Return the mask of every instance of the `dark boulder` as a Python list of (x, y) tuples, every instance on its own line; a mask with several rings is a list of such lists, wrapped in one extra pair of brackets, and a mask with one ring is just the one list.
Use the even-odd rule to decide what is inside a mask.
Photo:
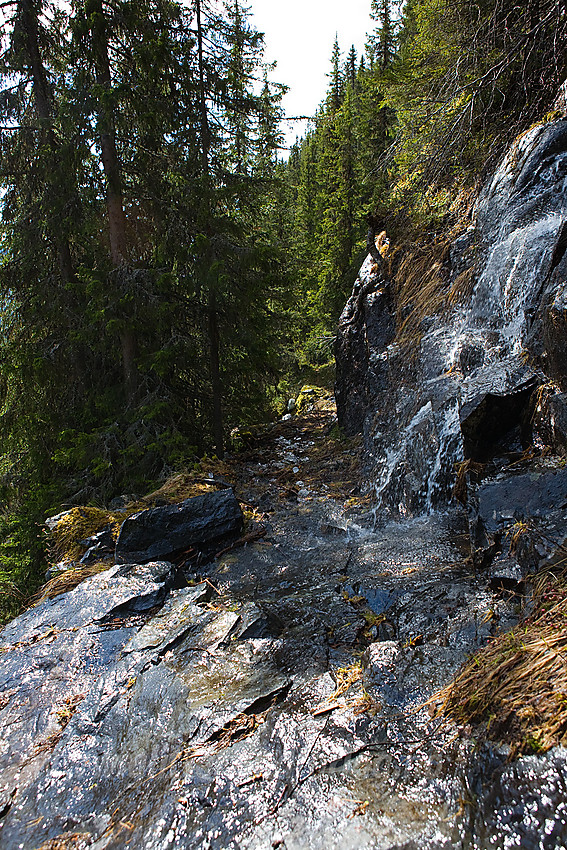
[(521, 581), (529, 574), (552, 562), (560, 554), (567, 535), (567, 520), (565, 516), (567, 505), (567, 468), (549, 468), (540, 463), (526, 471), (504, 471), (493, 479), (482, 482), (469, 501), (471, 543), (475, 561), (481, 566), (489, 566), (493, 580)]
[[(387, 362), (379, 360), (379, 355), (393, 339), (395, 331), (394, 316), (386, 282), (380, 270), (373, 272), (369, 257), (361, 271), (350, 298), (340, 318), (335, 345), (336, 373), (335, 394), (339, 425), (349, 437), (361, 432), (369, 406), (387, 389)], [(374, 361), (370, 367), (370, 358)]]
[(507, 392), (486, 392), (474, 397), (461, 407), (460, 414), (461, 431), (463, 435), (465, 456), (479, 462), (485, 462), (500, 448), (506, 450), (522, 449), (529, 445), (531, 435), (530, 422), (530, 400), (538, 382), (537, 377), (533, 376), (512, 386)]
[(143, 563), (164, 557), (191, 547), (199, 549), (241, 533), (243, 526), (243, 518), (240, 506), (232, 490), (226, 489), (220, 491), (191, 498), (177, 504), (144, 510), (126, 519), (122, 525), (116, 545), (115, 558), (118, 563), (132, 562)]
[[(567, 286), (564, 286), (556, 295), (545, 316), (544, 325), (545, 354), (547, 362), (547, 366), (550, 376), (559, 386), (563, 392), (567, 392)], [(564, 262), (563, 280), (567, 271), (567, 262)]]
[(535, 407), (533, 418), (534, 431), (542, 445), (550, 447), (561, 454), (565, 454), (567, 450), (567, 394), (556, 392), (554, 387), (544, 387)]
[(111, 558), (114, 554), (115, 544), (111, 529), (109, 527), (81, 542), (86, 548), (84, 555), (80, 558), (80, 563), (86, 565)]

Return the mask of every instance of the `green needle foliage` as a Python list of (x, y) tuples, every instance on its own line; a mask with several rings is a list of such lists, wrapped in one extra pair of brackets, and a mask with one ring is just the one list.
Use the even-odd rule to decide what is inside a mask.
[(277, 347), (286, 277), (281, 250), (270, 221), (279, 132), (279, 102), (284, 88), (268, 82), (262, 57), (263, 41), (239, 1), (178, 3), (167, 0), (76, 0), (62, 7), (38, 0), (5, 2), (0, 59), (0, 181), (2, 204), (0, 275), (0, 360), (2, 464), (7, 516), (23, 516), (33, 502), (36, 519), (62, 496), (74, 504), (139, 489), (213, 447), (221, 454), (226, 433), (238, 422), (267, 413), (279, 374)]
[[(406, 0), (368, 0), (373, 24), (363, 56), (332, 45), (328, 90), (303, 139), (292, 147), (287, 162), (279, 158), (282, 85), (275, 84), (263, 59), (263, 43), (242, 0), (73, 0), (65, 5), (44, 0), (7, 0), (2, 5), (0, 115), (0, 478), (4, 499), (0, 543), (0, 583), (32, 592), (40, 574), (37, 526), (46, 511), (138, 491), (208, 451), (221, 456), (230, 428), (268, 418), (308, 366), (329, 367), (335, 325), (366, 252), (367, 219), (390, 236), (392, 277), (409, 267), (399, 244), (416, 239), (427, 266), (427, 246), (442, 234), (446, 243), (464, 204), (454, 200), (472, 196), (482, 168), (491, 166), (512, 138), (548, 112), (566, 75), (567, 21), (562, 0)], [(393, 293), (409, 291), (403, 280), (396, 279)]]
[[(393, 249), (412, 240), (429, 246), (437, 236), (446, 237), (469, 206), (471, 196), (514, 138), (549, 112), (567, 73), (567, 14), (562, 0), (435, 0), (409, 0), (401, 5), (391, 0), (372, 0), (370, 5), (375, 27), (368, 37), (365, 55), (358, 60), (353, 47), (343, 62), (338, 41), (333, 44), (328, 92), (305, 136), (292, 148), (286, 170), (289, 236), (297, 262), (298, 303), (307, 306), (293, 320), (298, 331), (296, 349), (303, 360), (330, 356), (321, 342), (333, 334), (342, 305), (350, 292), (359, 262), (366, 252), (367, 213), (371, 215), (377, 231), (387, 230)], [(391, 266), (392, 277), (396, 275), (404, 254), (397, 250)]]

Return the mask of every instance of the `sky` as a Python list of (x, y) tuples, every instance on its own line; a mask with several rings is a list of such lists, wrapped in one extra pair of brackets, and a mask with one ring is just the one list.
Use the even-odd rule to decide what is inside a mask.
[[(287, 116), (312, 115), (326, 93), (333, 43), (337, 33), (344, 60), (353, 43), (359, 56), (365, 46), (366, 36), (376, 25), (370, 18), (371, 0), (246, 0), (253, 16), (252, 22), (258, 30), (265, 33), (265, 58), (267, 62), (277, 61), (277, 68), (271, 78), (290, 87), (282, 103)], [(287, 144), (294, 143), (296, 135), (302, 135), (306, 126), (305, 121), (292, 126), (284, 125), (287, 135)]]

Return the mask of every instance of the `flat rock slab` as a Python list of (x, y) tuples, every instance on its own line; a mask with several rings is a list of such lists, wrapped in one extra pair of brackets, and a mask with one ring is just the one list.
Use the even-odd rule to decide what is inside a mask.
[(191, 498), (177, 504), (144, 510), (126, 519), (122, 525), (116, 545), (115, 558), (118, 563), (132, 562), (141, 563), (161, 558), (190, 547), (201, 547), (240, 533), (243, 527), (243, 517), (241, 508), (231, 488)]
[[(485, 850), (499, 833), (499, 803), (492, 798), (492, 772), (510, 800), (526, 790), (523, 775), (502, 774), (505, 759), (478, 764), (473, 741), (431, 718), (424, 704), (436, 689), (447, 684), (459, 662), (503, 620), (510, 604), (486, 590), (480, 577), (457, 565), (463, 521), (429, 517), (341, 539), (317, 531), (330, 506), (326, 493), (310, 510), (274, 513), (270, 543), (231, 551), (209, 568), (209, 581), (177, 589), (174, 568), (164, 563), (120, 566), (94, 577), (61, 599), (39, 605), (0, 633), (0, 846), (6, 850), (135, 850), (267, 850), (278, 846), (293, 850)], [(361, 662), (364, 598), (388, 618), (396, 638), (371, 644)], [(545, 811), (559, 810), (563, 797), (563, 757), (545, 768)], [(462, 807), (473, 789), (483, 808), (482, 843), (470, 829), (472, 815)], [(506, 827), (507, 847), (530, 828), (530, 810), (521, 807), (520, 822)], [(560, 847), (562, 822), (558, 817), (552, 835)], [(336, 688), (345, 676), (352, 682), (347, 691)]]
[(511, 475), (504, 473), (496, 479), (482, 484), (478, 489), (479, 516), (489, 534), (501, 530), (514, 521), (544, 517), (550, 512), (567, 507), (567, 468), (554, 468), (529, 471), (524, 473)]
[[(74, 590), (36, 605), (4, 628), (0, 634), (0, 721), (2, 732), (0, 739), (0, 812), (10, 806), (14, 796), (31, 783), (57, 746), (69, 719), (92, 689), (115, 668), (125, 645), (139, 630), (149, 611), (163, 602), (173, 581), (174, 569), (170, 563), (158, 562), (141, 566), (135, 565), (116, 566), (86, 580)], [(112, 690), (114, 700), (118, 692), (116, 676)], [(173, 620), (171, 628), (178, 628), (177, 622)], [(39, 841), (26, 846), (39, 846)]]

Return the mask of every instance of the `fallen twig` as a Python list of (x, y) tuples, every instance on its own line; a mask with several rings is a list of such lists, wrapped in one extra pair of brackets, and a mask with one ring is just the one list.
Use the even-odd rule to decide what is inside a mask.
[(236, 548), (238, 548), (263, 537), (267, 534), (267, 529), (263, 528), (245, 535), (234, 542), (230, 545), (216, 553), (215, 559), (219, 558), (223, 555)]

